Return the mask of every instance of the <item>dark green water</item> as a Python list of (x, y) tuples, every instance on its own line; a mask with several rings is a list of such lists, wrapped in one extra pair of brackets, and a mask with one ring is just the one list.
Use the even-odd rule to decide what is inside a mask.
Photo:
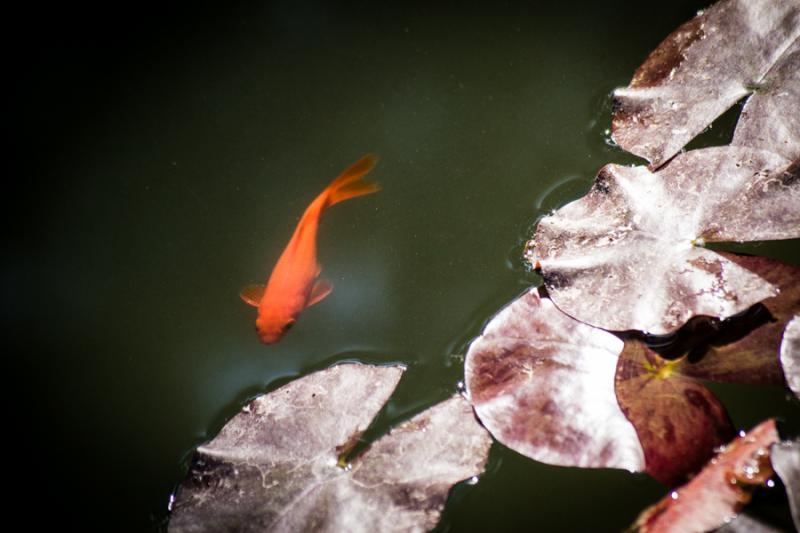
[[(212, 436), (247, 399), (310, 371), (344, 359), (406, 363), (410, 369), (370, 435), (376, 436), (392, 425), (452, 394), (463, 374), (460, 353), (494, 312), (538, 278), (522, 268), (521, 245), (539, 216), (583, 194), (602, 163), (633, 161), (607, 145), (603, 133), (611, 121), (607, 93), (626, 82), (650, 49), (707, 2), (682, 1), (646, 6), (630, 1), (545, 6), (490, 2), (457, 7), (385, 6), (288, 1), (200, 6), (138, 7), (110, 12), (87, 7), (24, 13), (11, 101), (13, 184), (4, 197), (9, 232), (3, 266), (3, 319), (7, 331), (8, 433), (17, 443), (12, 472), (18, 500), (33, 507), (28, 519), (36, 525), (77, 523), (87, 530), (146, 531), (160, 528), (173, 487), (181, 481), (192, 448)], [(441, 530), (621, 530), (665, 490), (647, 477), (620, 472), (555, 468), (528, 460), (494, 444), (488, 472), (477, 485), (456, 487)], [(382, 156), (371, 177), (383, 184), (382, 192), (334, 207), (325, 215), (319, 237), (319, 259), (335, 288), (329, 299), (305, 312), (289, 335), (276, 346), (261, 346), (253, 330), (254, 311), (237, 298), (241, 285), (264, 281), (305, 207), (339, 171), (368, 151)], [(798, 408), (781, 389), (719, 387), (737, 425), (746, 429), (767, 416), (798, 417)], [(800, 263), (797, 241), (746, 247), (750, 251)]]

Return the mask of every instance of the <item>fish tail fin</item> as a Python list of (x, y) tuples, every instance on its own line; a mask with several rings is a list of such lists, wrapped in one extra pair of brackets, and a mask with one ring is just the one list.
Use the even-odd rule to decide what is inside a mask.
[(342, 201), (375, 192), (380, 190), (380, 186), (374, 182), (368, 182), (363, 179), (366, 174), (374, 167), (378, 160), (377, 156), (373, 154), (367, 154), (353, 164), (340, 174), (327, 188), (328, 197), (326, 202), (328, 206), (333, 205)]

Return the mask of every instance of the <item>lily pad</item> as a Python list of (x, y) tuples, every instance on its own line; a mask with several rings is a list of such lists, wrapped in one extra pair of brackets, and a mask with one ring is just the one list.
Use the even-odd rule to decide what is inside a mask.
[(795, 316), (787, 325), (784, 333), (780, 351), (780, 358), (788, 386), (799, 399), (800, 397), (800, 316)]
[(800, 159), (800, 38), (797, 38), (782, 55), (764, 78), (759, 87), (743, 107), (731, 144), (770, 150), (792, 160)]
[(189, 472), (177, 494), (169, 526), (169, 531), (418, 531), (430, 529), (437, 523), (451, 485), (482, 473), (492, 439), (477, 422), (467, 401), (458, 395), (423, 412), (393, 430), (347, 464), (345, 457), (394, 389), (404, 369), (345, 363), (302, 378), (254, 400), (224, 426), (217, 437), (198, 449)]
[(676, 531), (708, 531), (719, 527), (731, 520), (750, 499), (753, 488), (766, 482), (773, 473), (768, 459), (770, 446), (779, 440), (773, 419), (768, 420), (744, 435), (738, 437), (722, 450), (698, 475), (685, 485), (673, 491), (658, 503), (644, 511), (634, 525), (641, 533)]
[(636, 472), (644, 469), (644, 456), (635, 431), (618, 406), (614, 391), (614, 373), (623, 343), (614, 335), (578, 322), (558, 310), (549, 299), (540, 297), (536, 289), (531, 289), (520, 296), (491, 319), (480, 336), (470, 345), (465, 362), (465, 378), (468, 395), (480, 420), (498, 441), (526, 456), (545, 463), (568, 466), (621, 468)]
[[(612, 137), (619, 146), (650, 161), (654, 168), (662, 165), (733, 104), (783, 72), (777, 64), (794, 41), (800, 37), (800, 4), (794, 0), (723, 0), (715, 4), (670, 34), (650, 55), (635, 73), (629, 86), (615, 91)], [(740, 134), (740, 140), (758, 139), (757, 124), (764, 119), (758, 115), (774, 111), (769, 101), (779, 102), (767, 96), (747, 110), (754, 127), (746, 127)], [(799, 110), (784, 109), (782, 113), (770, 116), (791, 130)], [(763, 142), (759, 141), (754, 146), (774, 145), (771, 132)]]
[(535, 268), (540, 268), (550, 297), (560, 309), (577, 319), (608, 330), (637, 330), (657, 334), (671, 333), (696, 314), (724, 318), (740, 313), (760, 301), (778, 294), (776, 286), (723, 256), (698, 245), (706, 242), (751, 241), (800, 237), (800, 181), (797, 167), (773, 152), (739, 147), (718, 147), (682, 153), (656, 173), (642, 167), (607, 165), (600, 170), (588, 195), (565, 206), (539, 221), (533, 240), (528, 243), (526, 257)]
[(734, 430), (726, 411), (711, 391), (698, 381), (683, 374), (684, 368), (691, 365), (685, 358), (671, 361), (663, 359), (636, 339), (627, 340), (619, 360), (615, 379), (617, 399), (622, 410), (635, 428), (645, 454), (646, 472), (663, 483), (672, 486), (686, 479), (687, 475), (697, 472), (711, 458), (714, 449), (733, 438)]
[(800, 531), (800, 440), (793, 440), (774, 444), (771, 449), (771, 461), (773, 469), (781, 479), (785, 487), (795, 527)]

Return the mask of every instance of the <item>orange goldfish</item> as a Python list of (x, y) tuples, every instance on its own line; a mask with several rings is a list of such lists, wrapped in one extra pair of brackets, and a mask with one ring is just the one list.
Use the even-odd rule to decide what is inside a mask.
[(363, 177), (376, 165), (377, 157), (369, 153), (349, 167), (316, 197), (304, 212), (289, 242), (272, 271), (266, 285), (250, 285), (242, 289), (240, 296), (247, 303), (258, 308), (256, 329), (262, 342), (268, 344), (277, 342), (294, 324), (300, 313), (306, 308), (319, 302), (331, 293), (333, 286), (328, 280), (318, 279), (321, 269), (316, 257), (316, 238), (320, 217), (326, 208), (342, 201), (379, 191), (378, 184), (364, 181)]

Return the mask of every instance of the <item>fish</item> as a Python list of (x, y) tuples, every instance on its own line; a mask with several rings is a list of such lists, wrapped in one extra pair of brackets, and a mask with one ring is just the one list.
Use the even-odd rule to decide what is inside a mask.
[(291, 329), (302, 311), (326, 298), (334, 290), (331, 281), (320, 278), (321, 268), (317, 259), (317, 234), (321, 216), (326, 209), (342, 201), (380, 191), (378, 183), (365, 181), (363, 177), (374, 168), (379, 158), (373, 154), (367, 154), (347, 168), (316, 197), (305, 210), (293, 234), (274, 267), (266, 284), (254, 284), (244, 287), (240, 292), (240, 297), (248, 304), (258, 308), (258, 315), (255, 324), (259, 339), (265, 344), (275, 344)]

